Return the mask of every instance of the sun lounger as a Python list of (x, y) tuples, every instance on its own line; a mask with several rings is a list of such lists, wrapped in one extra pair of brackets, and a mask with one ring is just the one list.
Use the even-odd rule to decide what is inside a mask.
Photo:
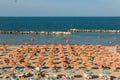
[(28, 78), (28, 80), (40, 80), (37, 78)]
[(17, 78), (10, 78), (7, 80), (20, 80)]
[(1, 74), (0, 77), (1, 78), (5, 77)]

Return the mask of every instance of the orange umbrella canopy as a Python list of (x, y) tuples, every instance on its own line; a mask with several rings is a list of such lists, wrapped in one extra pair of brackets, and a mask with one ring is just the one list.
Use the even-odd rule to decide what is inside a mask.
[(75, 61), (79, 60), (75, 57), (71, 57), (73, 58), (70, 58), (70, 60)]
[(32, 60), (30, 59), (32, 58), (27, 57), (23, 60), (28, 61)]
[(18, 57), (14, 57), (13, 60), (16, 61), (20, 60), (22, 58)]
[(120, 63), (116, 62), (115, 62), (111, 64), (113, 65), (112, 66), (116, 67), (120, 67)]
[(48, 60), (53, 61), (54, 59), (55, 58), (51, 57), (46, 60)]
[(84, 65), (88, 66), (92, 66), (93, 64), (94, 63), (88, 62)]
[(36, 62), (35, 61), (34, 66), (40, 66), (42, 64), (40, 62)]
[(43, 59), (43, 57), (38, 57), (37, 59), (38, 61), (42, 61)]
[(75, 67), (76, 66), (80, 65), (78, 61), (77, 63), (76, 61), (71, 64), (71, 65)]
[(29, 63), (25, 62), (22, 62), (21, 65), (26, 67), (29, 66)]
[(4, 61), (10, 60), (8, 58), (4, 57), (0, 59)]
[(46, 64), (45, 65), (49, 67), (54, 67), (54, 65), (53, 61), (46, 61)]
[(15, 56), (14, 55), (13, 53), (9, 53), (5, 55), (9, 57)]
[(4, 64), (2, 63), (4, 62), (0, 61), (0, 65)]
[(64, 57), (59, 59), (61, 60), (59, 61), (66, 61), (66, 58)]
[(63, 60), (60, 64), (63, 66), (69, 65), (64, 61)]
[(22, 53), (18, 53), (20, 54), (15, 54), (16, 57), (23, 57), (25, 55)]
[(43, 57), (45, 55), (41, 53), (37, 55), (40, 57)]
[(99, 61), (98, 65), (101, 66), (106, 66), (106, 63), (105, 62)]
[(9, 62), (8, 65), (13, 66), (17, 65), (16, 64), (15, 62)]

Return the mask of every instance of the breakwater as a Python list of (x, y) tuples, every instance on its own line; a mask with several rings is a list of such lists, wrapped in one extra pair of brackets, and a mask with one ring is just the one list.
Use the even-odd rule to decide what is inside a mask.
[(61, 31), (57, 32), (49, 32), (43, 31), (39, 32), (29, 31), (0, 31), (0, 34), (30, 34), (43, 35), (70, 35), (72, 33), (70, 32), (59, 32)]
[(69, 29), (71, 30), (67, 30), (72, 33), (73, 32), (98, 32), (111, 33), (120, 33), (120, 30), (95, 30), (83, 29), (85, 30), (81, 29)]
[(71, 35), (73, 31), (74, 32), (98, 32), (111, 33), (120, 33), (120, 30), (97, 30), (83, 29), (69, 29), (69, 30), (65, 32), (59, 31), (48, 32), (44, 31), (39, 32), (31, 31), (5, 31), (1, 30), (0, 33), (1, 34), (30, 34), (43, 35)]

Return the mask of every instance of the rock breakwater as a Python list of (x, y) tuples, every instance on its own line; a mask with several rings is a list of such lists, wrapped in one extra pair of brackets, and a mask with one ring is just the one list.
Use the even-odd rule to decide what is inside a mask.
[(43, 35), (70, 35), (72, 33), (70, 32), (47, 32), (43, 31), (39, 32), (29, 31), (0, 31), (0, 34), (30, 34)]
[(72, 32), (98, 32), (111, 33), (120, 33), (120, 30), (95, 30), (83, 29), (85, 30), (81, 29), (71, 29), (67, 31)]

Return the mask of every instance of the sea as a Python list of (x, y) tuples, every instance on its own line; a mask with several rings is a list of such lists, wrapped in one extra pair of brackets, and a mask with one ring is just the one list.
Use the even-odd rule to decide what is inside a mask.
[[(102, 30), (120, 30), (120, 17), (0, 17), (0, 31), (34, 31), (38, 32), (45, 31), (51, 32), (56, 31), (65, 31), (65, 32), (69, 30), (70, 29), (79, 29)], [(111, 33), (87, 32), (74, 32), (70, 35), (46, 35), (24, 34), (25, 35), (19, 34), (0, 34), (0, 44), (9, 44), (13, 45), (20, 44), (60, 44), (58, 43), (65, 44), (100, 44), (107, 45), (116, 44), (120, 44), (120, 33)]]

